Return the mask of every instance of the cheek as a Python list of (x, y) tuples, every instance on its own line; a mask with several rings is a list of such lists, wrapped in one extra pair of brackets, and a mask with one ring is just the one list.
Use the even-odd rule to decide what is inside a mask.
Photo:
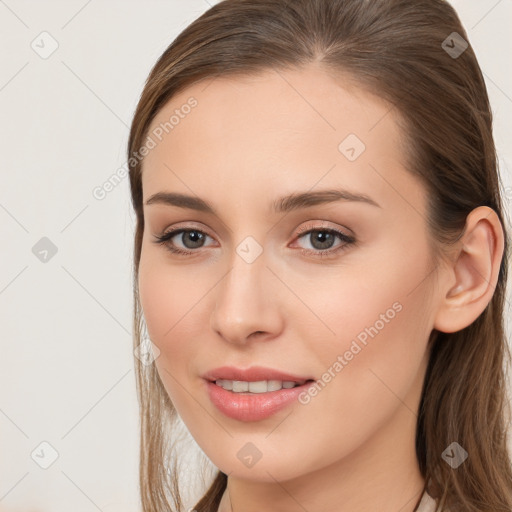
[[(318, 333), (311, 349), (317, 354), (322, 366), (329, 369), (340, 354), (348, 367), (342, 371), (356, 379), (359, 372), (368, 374), (368, 368), (376, 368), (392, 376), (403, 370), (413, 376), (426, 348), (425, 344), (432, 327), (432, 318), (429, 294), (431, 264), (426, 238), (406, 247), (400, 242), (408, 236), (401, 237), (397, 234), (394, 238), (390, 236), (377, 247), (367, 251), (362, 250), (353, 258), (347, 258), (345, 265), (330, 272), (320, 271), (308, 281), (302, 280), (301, 294), (331, 332), (317, 322)], [(312, 340), (315, 336), (310, 328), (303, 340)]]
[[(344, 411), (343, 428), (347, 428), (355, 437), (365, 429), (360, 426), (365, 423), (370, 428), (380, 421), (378, 416), (386, 415), (400, 403), (397, 397), (404, 399), (416, 379), (424, 357), (428, 338), (431, 328), (424, 290), (420, 288), (408, 295), (410, 287), (395, 281), (394, 285), (368, 294), (355, 295), (361, 287), (355, 287), (352, 293), (334, 295), (331, 308), (321, 310), (326, 323), (336, 334), (326, 334), (323, 328), (315, 332), (325, 333), (319, 336), (311, 329), (303, 334), (309, 345), (311, 360), (316, 360), (316, 368), (321, 370), (317, 376), (321, 380), (317, 397), (311, 397), (311, 402), (315, 401), (316, 413), (310, 413), (310, 417), (324, 417), (332, 414), (330, 421), (324, 422), (317, 428), (325, 428), (325, 424), (339, 425), (340, 420), (335, 411)], [(408, 404), (413, 411), (415, 404)]]
[[(367, 436), (404, 403), (414, 387), (424, 362), (427, 341), (432, 328), (432, 309), (429, 298), (429, 262), (426, 247), (412, 247), (406, 259), (393, 251), (379, 253), (386, 261), (386, 265), (370, 264), (366, 262), (360, 272), (345, 272), (340, 284), (335, 287), (333, 279), (324, 281), (323, 294), (319, 285), (309, 292), (310, 304), (322, 305), (318, 310), (325, 322), (336, 334), (315, 336), (311, 332), (303, 338), (313, 341), (310, 348), (317, 358), (319, 367), (324, 369), (317, 396), (311, 397), (306, 407), (311, 407), (309, 418), (320, 418), (317, 427), (336, 444), (340, 442), (336, 428), (332, 429), (327, 425), (339, 425), (352, 440)], [(327, 288), (330, 302), (321, 301)], [(410, 409), (415, 410), (417, 403), (407, 403)]]
[(174, 377), (180, 382), (185, 376), (194, 345), (192, 341), (195, 337), (191, 331), (190, 319), (194, 317), (194, 306), (200, 302), (201, 295), (199, 290), (193, 286), (187, 286), (183, 271), (173, 268), (169, 265), (159, 261), (161, 255), (143, 253), (139, 268), (139, 278), (138, 282), (140, 302), (143, 310), (149, 336), (151, 340), (158, 348), (160, 352), (155, 364), (169, 394), (175, 395), (175, 382)]
[(201, 274), (190, 267), (173, 265), (166, 261), (165, 256), (151, 249), (141, 256), (138, 285), (140, 301), (143, 311), (149, 337), (161, 352), (155, 363), (158, 372), (168, 394), (178, 410), (182, 410), (190, 405), (190, 397), (184, 387), (188, 389), (191, 379), (198, 379), (194, 367), (199, 353), (204, 357), (207, 349), (202, 342), (209, 327), (212, 289), (219, 278), (207, 270)]
[[(183, 321), (187, 322), (190, 317), (194, 315), (194, 307), (199, 304), (204, 295), (206, 290), (205, 286), (198, 286), (193, 274), (185, 268), (170, 264), (166, 259), (165, 249), (161, 248), (157, 249), (150, 248), (145, 251), (143, 246), (139, 268), (139, 275), (138, 284), (140, 300), (148, 328), (148, 332), (153, 342), (164, 342), (173, 338), (176, 331), (180, 329)], [(165, 347), (159, 346), (160, 351)]]
[[(155, 360), (154, 364), (163, 386), (174, 407), (194, 438), (203, 440), (205, 424), (214, 429), (218, 424), (209, 421), (209, 417), (199, 400), (204, 396), (204, 390), (200, 385), (194, 367), (199, 354), (205, 355), (204, 339), (205, 331), (209, 326), (207, 310), (212, 307), (205, 294), (213, 286), (191, 286), (191, 280), (188, 271), (168, 265), (149, 264), (148, 260), (139, 268), (139, 294), (150, 338), (160, 351), (159, 357)], [(207, 454), (215, 450), (216, 445), (207, 447)]]
[[(180, 391), (180, 383), (186, 382), (188, 362), (193, 355), (189, 353), (191, 346), (189, 339), (183, 337), (181, 344), (179, 340), (180, 334), (184, 334), (182, 330), (187, 321), (186, 305), (194, 299), (194, 293), (186, 287), (182, 287), (180, 282), (171, 270), (148, 259), (141, 258), (141, 263), (139, 267), (139, 295), (149, 336), (160, 352), (154, 363), (163, 385), (174, 406), (179, 410), (182, 398)], [(176, 291), (181, 288), (180, 294)]]
[[(295, 319), (310, 318), (308, 324), (304, 319), (303, 326), (307, 331), (300, 337), (310, 345), (309, 349), (316, 354), (324, 367), (336, 360), (336, 355), (342, 355), (347, 351), (358, 352), (357, 360), (363, 360), (372, 357), (381, 358), (381, 349), (391, 356), (392, 351), (417, 347), (421, 351), (421, 338), (431, 330), (430, 307), (428, 300), (428, 275), (430, 271), (426, 248), (421, 245), (411, 249), (406, 257), (391, 244), (387, 248), (370, 255), (367, 259), (353, 260), (344, 267), (327, 272), (321, 268), (316, 272), (309, 272), (307, 279), (302, 276), (294, 276), (296, 293), (311, 310), (306, 316), (297, 314), (305, 308), (299, 303), (287, 310), (288, 316)], [(357, 344), (366, 349), (372, 345), (372, 350), (358, 351)], [(349, 352), (346, 359), (356, 359)]]

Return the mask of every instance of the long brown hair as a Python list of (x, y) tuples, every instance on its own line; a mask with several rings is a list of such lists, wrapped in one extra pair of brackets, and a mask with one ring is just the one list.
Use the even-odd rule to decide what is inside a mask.
[[(145, 142), (152, 119), (173, 95), (201, 79), (230, 75), (245, 75), (269, 69), (296, 69), (313, 61), (320, 61), (326, 70), (348, 74), (362, 87), (389, 102), (399, 113), (408, 150), (409, 170), (424, 182), (429, 198), (428, 221), (431, 237), (440, 253), (460, 236), (471, 209), (484, 205), (494, 209), (505, 228), (495, 147), (492, 135), (492, 115), (483, 76), (466, 33), (454, 9), (444, 0), (225, 0), (212, 7), (180, 33), (155, 64), (147, 80), (133, 118), (128, 146), (132, 201), (137, 220), (134, 249), (134, 347), (140, 344), (144, 324), (137, 286), (144, 224), (141, 177), (143, 160), (133, 157)], [(511, 357), (504, 330), (504, 308), (510, 240), (505, 232), (505, 250), (494, 295), (484, 312), (466, 329), (449, 334), (433, 331), (429, 339), (430, 356), (417, 419), (416, 451), (419, 468), (428, 485), (428, 493), (452, 511), (512, 511), (512, 469), (507, 444), (510, 409), (506, 394), (506, 370)], [(145, 365), (135, 358), (141, 416), (140, 485), (144, 512), (182, 511), (183, 507), (178, 485), (176, 456), (170, 460), (175, 440), (171, 435), (177, 414), (153, 365)], [(195, 507), (198, 512), (216, 512), (227, 481), (226, 475), (219, 471), (210, 488)], [(454, 470), (442, 458), (443, 452), (454, 440), (470, 454), (466, 461)]]

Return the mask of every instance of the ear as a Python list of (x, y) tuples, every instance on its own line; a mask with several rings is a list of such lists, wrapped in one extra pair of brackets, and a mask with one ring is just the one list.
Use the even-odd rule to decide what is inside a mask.
[(434, 324), (435, 329), (447, 333), (459, 331), (473, 323), (484, 310), (492, 298), (496, 286), (504, 249), (504, 234), (502, 225), (495, 211), (488, 207), (483, 206), (475, 208), (467, 217), (465, 233), (457, 243), (457, 249), (455, 256), (446, 273), (441, 284), (442, 295)]

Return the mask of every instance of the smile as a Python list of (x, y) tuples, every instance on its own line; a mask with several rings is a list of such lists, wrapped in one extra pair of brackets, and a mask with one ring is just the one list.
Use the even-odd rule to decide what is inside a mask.
[(212, 404), (226, 417), (243, 422), (251, 422), (263, 420), (273, 415), (299, 401), (299, 395), (307, 390), (310, 385), (314, 384), (313, 379), (299, 382), (293, 381), (266, 380), (262, 381), (241, 381), (220, 379), (215, 381), (205, 381), (208, 396)]

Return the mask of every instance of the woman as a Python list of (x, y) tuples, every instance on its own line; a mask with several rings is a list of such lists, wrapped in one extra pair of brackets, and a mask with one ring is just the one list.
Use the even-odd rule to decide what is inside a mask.
[(509, 240), (504, 225), (489, 102), (481, 70), (455, 11), (443, 0), (225, 0), (211, 8), (182, 32), (160, 58), (149, 75), (133, 118), (128, 148), (132, 199), (137, 218), (134, 253), (135, 345), (141, 350), (145, 328), (157, 359), (137, 363), (141, 422), (140, 484), (144, 511), (183, 510), (172, 433), (178, 415), (219, 472), (194, 511), (286, 511), (512, 511), (512, 474), (506, 434), (510, 423), (504, 371), (509, 358), (503, 323)]

